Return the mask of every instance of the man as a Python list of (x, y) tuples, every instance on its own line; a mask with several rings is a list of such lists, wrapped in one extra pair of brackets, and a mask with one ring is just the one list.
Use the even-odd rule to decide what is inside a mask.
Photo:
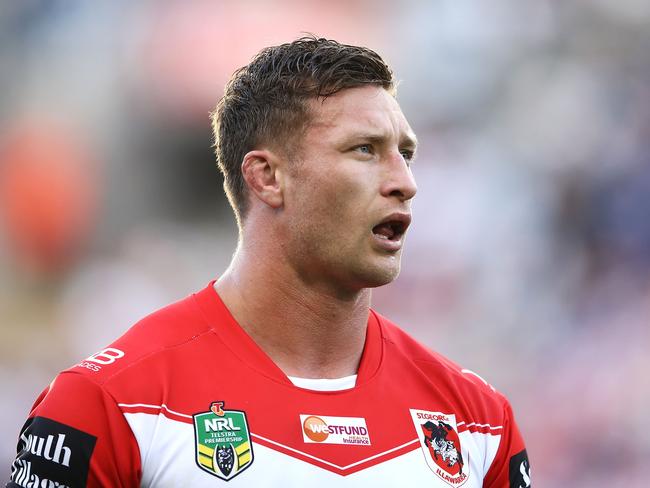
[(213, 116), (218, 161), (240, 230), (239, 244), (228, 271), (200, 292), (146, 317), (115, 343), (60, 374), (37, 400), (21, 435), (9, 486), (221, 486), (352, 486), (511, 487), (530, 486), (528, 459), (508, 402), (482, 379), (424, 348), (370, 308), (370, 289), (390, 282), (398, 275), (404, 236), (410, 223), (410, 203), (417, 190), (410, 168), (417, 139), (395, 100), (392, 73), (376, 52), (314, 37), (263, 50), (251, 63), (234, 74)]

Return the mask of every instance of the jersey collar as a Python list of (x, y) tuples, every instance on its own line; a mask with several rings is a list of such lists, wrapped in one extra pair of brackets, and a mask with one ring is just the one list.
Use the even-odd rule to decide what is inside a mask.
[[(211, 281), (205, 288), (193, 295), (209, 324), (213, 330), (227, 347), (242, 360), (261, 374), (284, 384), (293, 385), (287, 377), (271, 359), (253, 340), (236, 321), (214, 288), (215, 281)], [(379, 317), (370, 309), (367, 326), (365, 343), (357, 375), (356, 387), (361, 386), (376, 374), (381, 364), (383, 353), (383, 337)]]

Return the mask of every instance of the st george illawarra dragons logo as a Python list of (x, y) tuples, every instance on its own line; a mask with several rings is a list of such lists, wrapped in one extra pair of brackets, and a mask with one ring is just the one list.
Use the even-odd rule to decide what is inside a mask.
[(224, 402), (213, 402), (210, 406), (210, 411), (193, 415), (195, 436), (196, 458), (197, 465), (203, 470), (223, 480), (227, 481), (238, 475), (253, 463), (253, 453), (251, 440), (245, 412), (241, 411), (223, 409)]
[(426, 462), (436, 475), (451, 486), (463, 486), (469, 477), (469, 465), (466, 453), (464, 457), (456, 424), (455, 415), (411, 409), (411, 413)]

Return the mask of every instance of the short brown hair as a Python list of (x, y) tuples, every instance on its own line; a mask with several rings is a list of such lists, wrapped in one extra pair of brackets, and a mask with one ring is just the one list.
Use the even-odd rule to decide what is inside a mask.
[(380, 86), (389, 91), (394, 89), (393, 75), (391, 70), (378, 54), (367, 48), (342, 44), (335, 41), (311, 36), (299, 38), (293, 42), (263, 49), (254, 58), (251, 63), (236, 71), (226, 86), (224, 95), (211, 115), (218, 166), (224, 176), (224, 188), (240, 225), (247, 212), (247, 188), (240, 168), (245, 154), (261, 143), (277, 141), (287, 146), (297, 134), (301, 134), (310, 119), (306, 100), (315, 97), (327, 97), (341, 90), (369, 84)]

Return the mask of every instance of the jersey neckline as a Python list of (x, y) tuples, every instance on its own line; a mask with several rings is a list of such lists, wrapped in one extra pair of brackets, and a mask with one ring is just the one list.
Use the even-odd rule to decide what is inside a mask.
[[(225, 345), (244, 362), (259, 373), (278, 382), (292, 387), (296, 387), (287, 376), (257, 344), (236, 321), (214, 287), (215, 279), (203, 289), (193, 295), (209, 325)], [(356, 384), (353, 389), (360, 387), (377, 373), (381, 365), (383, 354), (383, 335), (379, 318), (373, 310), (369, 311), (364, 348), (357, 373)], [(337, 393), (351, 390), (327, 391), (319, 391), (313, 390), (317, 393)]]
[(292, 376), (288, 376), (289, 380), (296, 386), (303, 389), (317, 391), (327, 391), (331, 392), (352, 389), (356, 385), (357, 375), (352, 375), (333, 379), (327, 378), (304, 378)]

